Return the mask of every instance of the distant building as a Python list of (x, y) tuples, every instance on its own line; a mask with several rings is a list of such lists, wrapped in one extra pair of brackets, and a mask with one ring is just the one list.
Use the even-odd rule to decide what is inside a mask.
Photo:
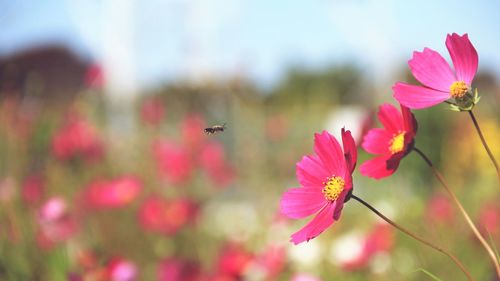
[(90, 66), (89, 62), (76, 55), (65, 47), (57, 45), (50, 45), (17, 52), (5, 57), (0, 57), (0, 98), (10, 97), (21, 98), (27, 96), (32, 96), (45, 100), (66, 102), (72, 100), (79, 90), (85, 86), (85, 81), (86, 73)]

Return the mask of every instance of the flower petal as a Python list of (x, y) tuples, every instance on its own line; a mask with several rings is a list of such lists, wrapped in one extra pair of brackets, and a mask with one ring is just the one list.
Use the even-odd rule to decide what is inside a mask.
[(414, 77), (424, 85), (433, 89), (441, 91), (449, 92), (450, 85), (457, 80), (449, 65), (443, 57), (437, 52), (428, 48), (424, 48), (423, 52), (414, 52), (412, 58), (408, 62), (409, 66)]
[(291, 188), (283, 194), (280, 204), (281, 213), (291, 218), (303, 218), (311, 215), (319, 211), (327, 202), (320, 188), (311, 188), (304, 187), (300, 188)]
[(380, 128), (374, 128), (369, 131), (364, 137), (363, 141), (362, 146), (368, 153), (377, 154), (384, 154), (389, 153), (389, 143), (393, 136), (390, 132), (384, 129)]
[(403, 118), (404, 126), (404, 131), (411, 134), (411, 135), (415, 136), (418, 129), (418, 124), (414, 115), (408, 107), (401, 105), (400, 105)]
[(344, 175), (346, 169), (345, 158), (339, 143), (334, 136), (325, 131), (321, 134), (315, 134), (315, 141), (314, 150), (321, 160), (326, 169), (330, 174), (330, 176), (339, 175), (341, 176)]
[(405, 83), (397, 82), (393, 87), (394, 97), (397, 101), (406, 106), (412, 109), (420, 109), (430, 107), (434, 105), (438, 104), (448, 99), (450, 96), (449, 92), (443, 92), (424, 87), (406, 84)]
[(301, 161), (296, 164), (296, 174), (299, 181), (302, 186), (307, 187), (322, 187), (323, 183), (327, 178), (331, 176), (325, 168), (322, 163), (318, 156), (304, 156)]
[(336, 205), (335, 207), (333, 216), (334, 220), (338, 220), (339, 219), (345, 202), (345, 198), (346, 198), (350, 190), (351, 188), (352, 190), (352, 184), (349, 189), (346, 189), (344, 190), (336, 201)]
[(448, 35), (446, 41), (446, 45), (451, 57), (456, 72), (457, 80), (463, 81), (470, 86), (473, 79), (477, 71), (478, 67), (478, 55), (476, 50), (468, 38), (467, 34), (460, 36), (454, 32), (452, 35)]
[(291, 235), (291, 240), (294, 244), (298, 244), (305, 241), (308, 241), (316, 237), (320, 234), (334, 222), (333, 213), (335, 209), (336, 201), (327, 205), (306, 225), (301, 229), (295, 233)]
[(378, 118), (384, 127), (391, 133), (396, 134), (404, 129), (403, 120), (402, 114), (400, 112), (397, 108), (390, 104), (386, 103), (379, 107)]
[(362, 175), (370, 177), (376, 179), (380, 179), (389, 176), (393, 174), (397, 168), (401, 159), (402, 155), (393, 155), (387, 154), (385, 155), (379, 156), (365, 162), (360, 166), (360, 171)]
[(343, 127), (341, 133), (342, 134), (342, 138), (344, 154), (347, 164), (350, 173), (352, 174), (354, 171), (357, 161), (357, 148), (354, 140), (349, 130), (346, 131)]

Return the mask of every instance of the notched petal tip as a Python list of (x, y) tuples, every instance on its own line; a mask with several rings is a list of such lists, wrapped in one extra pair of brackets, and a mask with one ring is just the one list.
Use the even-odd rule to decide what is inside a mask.
[(345, 160), (346, 160), (349, 170), (351, 174), (353, 173), (357, 162), (357, 148), (355, 142), (353, 138), (350, 130), (345, 130), (345, 128), (342, 128), (341, 132), (342, 136), (343, 147)]
[(466, 33), (461, 36), (454, 32), (451, 36), (448, 33), (445, 43), (452, 60), (456, 72), (457, 80), (463, 81), (470, 86), (478, 68), (478, 55), (476, 50), (471, 42), (468, 37), (468, 34)]

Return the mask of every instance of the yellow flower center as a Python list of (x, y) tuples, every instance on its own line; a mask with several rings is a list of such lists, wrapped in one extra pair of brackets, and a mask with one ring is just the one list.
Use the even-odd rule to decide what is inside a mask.
[(464, 96), (469, 90), (469, 88), (465, 82), (463, 81), (455, 81), (450, 87), (450, 93), (453, 98), (460, 98)]
[(345, 182), (342, 177), (337, 176), (333, 176), (335, 177), (330, 177), (327, 182), (323, 183), (324, 185), (322, 192), (324, 195), (326, 200), (332, 201), (336, 200), (344, 189), (345, 183)]
[(392, 154), (394, 154), (400, 152), (404, 149), (404, 138), (405, 132), (403, 131), (393, 136), (393, 137), (389, 142), (389, 149)]

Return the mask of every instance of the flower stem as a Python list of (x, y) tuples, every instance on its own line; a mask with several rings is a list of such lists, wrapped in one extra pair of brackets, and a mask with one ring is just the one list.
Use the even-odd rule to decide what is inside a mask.
[(496, 270), (498, 276), (500, 279), (500, 265), (498, 261), (494, 252), (490, 246), (486, 241), (477, 228), (464, 208), (454, 193), (448, 185), (444, 179), (444, 178), (435, 167), (429, 158), (420, 150), (416, 146), (412, 149), (419, 154), (428, 165), (432, 171), (435, 176), (451, 197), (463, 216), (476, 237), (480, 242), (486, 250), (488, 254), (492, 260)]
[(369, 209), (385, 221), (400, 231), (411, 237), (416, 240), (438, 251), (452, 259), (453, 261), (460, 269), (466, 276), (469, 281), (473, 281), (474, 280), (470, 274), (463, 265), (454, 255), (424, 239), (419, 237), (408, 230), (397, 224), (393, 221), (388, 218), (368, 203), (360, 198), (352, 194), (351, 198), (359, 202)]
[(468, 111), (470, 118), (471, 118), (474, 125), (480, 138), (483, 145), (488, 155), (496, 169), (498, 179), (499, 179), (500, 182), (500, 170), (498, 164), (489, 147), (486, 142), (486, 141), (484, 137), (477, 121), (474, 114), (473, 114), (472, 110), (470, 110)]

